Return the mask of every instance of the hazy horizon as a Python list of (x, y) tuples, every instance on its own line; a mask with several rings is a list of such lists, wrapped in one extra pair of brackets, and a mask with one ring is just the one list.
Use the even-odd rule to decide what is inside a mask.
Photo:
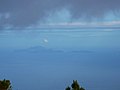
[(72, 80), (78, 80), (81, 86), (85, 87), (86, 90), (107, 90), (120, 89), (119, 82), (120, 84), (120, 74), (119, 72), (120, 68), (119, 64), (120, 62), (120, 43), (119, 39), (120, 37), (120, 30), (108, 29), (97, 29), (91, 30), (93, 29), (82, 29), (84, 30), (79, 29), (75, 31), (74, 30), (70, 31), (65, 29), (66, 30), (61, 31), (57, 30), (57, 31), (52, 30), (44, 31), (38, 30), (24, 31), (26, 30), (20, 31), (13, 30), (8, 31), (4, 31), (0, 33), (0, 76), (1, 79), (10, 79), (12, 83), (13, 89), (14, 90), (39, 90), (43, 89), (46, 90), (50, 89), (55, 90), (63, 90), (69, 85), (72, 83)]

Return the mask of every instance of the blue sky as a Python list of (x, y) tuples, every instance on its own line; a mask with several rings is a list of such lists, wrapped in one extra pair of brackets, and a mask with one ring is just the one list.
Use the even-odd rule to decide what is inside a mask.
[[(38, 35), (42, 32), (35, 31), (37, 28), (44, 27), (44, 28), (49, 27), (55, 28), (58, 27), (58, 28), (65, 27), (94, 27), (98, 26), (107, 27), (115, 27), (120, 26), (120, 4), (119, 6), (120, 1), (118, 0), (105, 0), (107, 1), (101, 0), (75, 0), (77, 1), (71, 0), (30, 0), (32, 1), (26, 0), (21, 1), (11, 0), (12, 1), (7, 0), (5, 1), (0, 1), (0, 27), (1, 33), (0, 31), (1, 36), (0, 37), (1, 43), (1, 48), (12, 47), (23, 48), (28, 47), (37, 46), (41, 45), (46, 47), (67, 47), (71, 45), (71, 41), (72, 43), (75, 42), (74, 47), (80, 47), (76, 45), (75, 44), (77, 44), (77, 40), (81, 42), (82, 42), (81, 46), (86, 46), (86, 45), (90, 46), (105, 45), (109, 45), (107, 44), (102, 44), (98, 41), (102, 40), (104, 41), (104, 39), (103, 38), (99, 38), (100, 35), (108, 34), (109, 36), (109, 31), (112, 31), (112, 29), (106, 31), (102, 33), (98, 32), (94, 33), (91, 32), (91, 33), (87, 35), (84, 33), (81, 34), (82, 37), (77, 37), (72, 35), (72, 32), (69, 32), (68, 36), (71, 36), (76, 37), (69, 40), (68, 41), (68, 37), (66, 37), (67, 33), (63, 32), (62, 34), (58, 32), (55, 34), (44, 34), (41, 36)], [(29, 32), (26, 31), (21, 32), (11, 31), (7, 31), (8, 29), (13, 30), (17, 30), (15, 29), (23, 30), (27, 29), (34, 30)], [(61, 41), (60, 37), (53, 39), (58, 36), (63, 36)], [(91, 38), (92, 39), (86, 39), (83, 37), (87, 37), (87, 36)], [(114, 43), (116, 44), (112, 44), (113, 46), (117, 46), (117, 42)], [(61, 44), (63, 39), (64, 44), (61, 46), (60, 42)], [(115, 42), (116, 40), (112, 37), (107, 37), (111, 39), (113, 38)], [(88, 45), (89, 42), (93, 42), (92, 43)], [(96, 38), (92, 38), (96, 36), (98, 37)], [(110, 45), (112, 43), (110, 41), (109, 43)], [(2, 30), (5, 31), (7, 32), (2, 32)]]

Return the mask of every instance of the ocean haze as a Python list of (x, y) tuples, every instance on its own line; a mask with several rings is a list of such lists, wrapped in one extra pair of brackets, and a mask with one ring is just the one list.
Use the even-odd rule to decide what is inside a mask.
[(119, 29), (115, 30), (113, 29), (107, 30), (109, 29), (97, 29), (91, 30), (93, 29), (88, 29), (83, 32), (84, 29), (80, 30), (78, 28), (78, 31), (67, 32), (66, 30), (60, 31), (55, 31), (49, 32), (51, 31), (44, 32), (39, 30), (35, 31), (36, 30), (26, 31), (4, 31), (0, 33), (0, 78), (2, 79), (6, 78), (11, 80), (13, 88), (13, 90), (42, 90), (40, 89), (49, 90), (47, 89), (54, 90), (64, 90), (67, 86), (71, 84), (74, 79), (79, 81), (80, 85), (84, 87), (89, 90), (119, 90), (120, 88), (120, 71), (119, 73), (120, 67), (120, 33)]

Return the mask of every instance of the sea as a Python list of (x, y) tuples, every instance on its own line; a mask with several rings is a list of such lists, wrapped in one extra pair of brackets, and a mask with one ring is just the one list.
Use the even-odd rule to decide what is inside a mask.
[(42, 28), (41, 29), (21, 30), (1, 30), (0, 33), (0, 80), (7, 79), (11, 81), (12, 89), (15, 90), (65, 90), (66, 87), (71, 85), (73, 82), (73, 80), (77, 80), (81, 88), (82, 87), (86, 89), (84, 90), (120, 90), (120, 30), (118, 27), (117, 29), (111, 28), (95, 28), (91, 29), (87, 28), (88, 29), (80, 28), (63, 28), (61, 29), (57, 28), (53, 29), (45, 28), (46, 29)]

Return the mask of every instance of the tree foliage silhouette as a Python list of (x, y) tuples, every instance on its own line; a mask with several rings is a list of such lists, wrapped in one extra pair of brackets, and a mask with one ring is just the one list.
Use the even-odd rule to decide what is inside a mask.
[(77, 80), (73, 80), (73, 83), (71, 85), (71, 89), (69, 86), (64, 90), (86, 90), (78, 84)]
[(7, 80), (3, 79), (5, 80), (0, 80), (0, 90), (12, 90), (12, 89), (11, 85), (10, 80)]
[(67, 86), (65, 90), (70, 90), (72, 89), (68, 86), (68, 88)]

